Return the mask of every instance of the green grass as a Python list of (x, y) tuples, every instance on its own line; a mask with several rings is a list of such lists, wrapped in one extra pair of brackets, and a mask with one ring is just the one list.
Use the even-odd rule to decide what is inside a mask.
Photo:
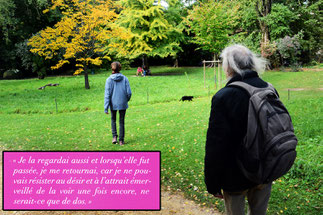
[[(0, 96), (1, 101), (0, 106), (1, 113), (25, 113), (23, 114), (36, 113), (46, 114), (56, 112), (55, 103), (55, 97), (58, 104), (58, 113), (69, 112), (78, 112), (88, 110), (102, 110), (105, 80), (108, 76), (107, 72), (101, 72), (96, 75), (90, 75), (90, 79), (91, 91), (84, 90), (84, 80), (83, 76), (71, 77), (50, 77), (43, 80), (33, 79), (19, 80), (1, 81)], [(147, 104), (147, 93), (149, 104), (173, 101), (178, 101), (182, 95), (204, 96), (215, 93), (214, 88), (213, 71), (209, 69), (207, 75), (206, 89), (203, 86), (203, 70), (199, 71), (194, 68), (180, 68), (175, 70), (172, 68), (158, 67), (154, 69), (154, 76), (148, 77), (135, 77), (135, 70), (125, 71), (125, 75), (127, 75), (129, 79), (133, 93), (131, 104), (133, 106), (143, 105)], [(44, 91), (37, 88), (49, 83), (59, 83), (59, 87), (46, 87)]]
[[(133, 93), (126, 116), (126, 146), (111, 145), (110, 122), (110, 116), (105, 115), (103, 111), (103, 101), (105, 80), (109, 74), (102, 70), (90, 76), (91, 90), (84, 90), (84, 76), (74, 77), (50, 77), (43, 80), (32, 79), (7, 81), (0, 81), (0, 145), (7, 150), (160, 150), (162, 154), (162, 184), (184, 192), (187, 198), (194, 199), (202, 205), (215, 206), (223, 211), (223, 203), (207, 193), (204, 183), (203, 170), (204, 150), (211, 98), (215, 91), (213, 70), (208, 68), (206, 76), (206, 89), (203, 82), (203, 68), (177, 68), (155, 67), (152, 71), (153, 77), (135, 77), (135, 69), (123, 72), (129, 79)], [(319, 214), (322, 207), (321, 199), (322, 193), (322, 113), (323, 96), (322, 85), (322, 72), (308, 70), (304, 72), (268, 72), (263, 75), (264, 79), (274, 84), (291, 115), (299, 142), (297, 159), (291, 171), (282, 178), (276, 181), (273, 187), (268, 214)], [(178, 102), (183, 95), (195, 95), (193, 102)], [(44, 91), (36, 88), (49, 83), (59, 83), (59, 87), (47, 87)], [(288, 89), (305, 88), (301, 91), (290, 91), (290, 97), (288, 101)], [(55, 99), (58, 105), (58, 111), (56, 114)]]

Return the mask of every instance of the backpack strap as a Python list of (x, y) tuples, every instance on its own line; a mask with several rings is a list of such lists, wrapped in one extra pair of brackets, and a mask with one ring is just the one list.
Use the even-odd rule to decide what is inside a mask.
[(268, 84), (269, 85), (265, 88), (261, 88), (255, 87), (241, 81), (236, 81), (231, 83), (227, 86), (235, 86), (243, 89), (247, 91), (250, 96), (251, 96), (260, 91), (269, 90), (275, 93), (276, 95), (276, 92), (272, 84), (271, 84), (267, 82)]
[[(276, 90), (275, 89), (271, 83), (267, 82), (268, 83), (268, 87), (266, 88), (270, 89), (274, 92), (275, 92), (276, 95)], [(277, 94), (277, 96), (278, 96), (278, 95)]]

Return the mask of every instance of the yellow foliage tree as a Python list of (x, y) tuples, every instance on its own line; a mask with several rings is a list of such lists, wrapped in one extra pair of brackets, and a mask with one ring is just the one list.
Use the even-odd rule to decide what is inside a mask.
[(118, 15), (115, 11), (117, 7), (112, 0), (53, 0), (50, 8), (43, 11), (45, 13), (51, 10), (59, 9), (63, 16), (61, 20), (52, 27), (48, 27), (38, 33), (30, 39), (28, 44), (32, 47), (30, 51), (51, 60), (57, 53), (63, 53), (63, 57), (56, 65), (51, 67), (51, 69), (58, 69), (65, 64), (70, 63), (72, 59), (76, 64), (77, 69), (74, 74), (77, 75), (84, 71), (85, 83), (85, 88), (90, 89), (88, 78), (88, 65), (102, 65), (102, 59), (106, 59), (110, 60), (111, 53), (116, 52), (120, 54), (126, 55), (126, 51), (123, 47), (122, 41), (129, 39), (130, 35), (126, 30), (115, 24)]

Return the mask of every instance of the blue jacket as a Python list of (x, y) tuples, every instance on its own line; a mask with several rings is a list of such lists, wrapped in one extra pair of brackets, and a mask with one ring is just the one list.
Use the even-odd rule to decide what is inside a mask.
[(129, 82), (127, 77), (120, 73), (116, 73), (111, 75), (110, 76), (106, 81), (105, 90), (104, 105), (104, 109), (106, 113), (107, 113), (109, 109), (112, 110), (126, 110), (128, 107), (128, 102), (130, 99), (132, 94), (131, 91)]

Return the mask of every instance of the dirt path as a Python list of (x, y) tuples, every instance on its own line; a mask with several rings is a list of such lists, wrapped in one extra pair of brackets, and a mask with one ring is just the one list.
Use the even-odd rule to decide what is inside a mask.
[(304, 91), (313, 90), (318, 91), (316, 90), (322, 91), (323, 89), (323, 88), (319, 87), (321, 88), (288, 88), (283, 90), (289, 91), (287, 90), (294, 91)]
[[(162, 207), (161, 211), (2, 211), (1, 209), (0, 214), (3, 215), (151, 215), (175, 215), (173, 214), (180, 215), (222, 215), (219, 212), (211, 208), (201, 207), (193, 201), (185, 199), (183, 195), (180, 193), (173, 194), (167, 191), (162, 191)], [(2, 209), (2, 195), (0, 198), (1, 204)]]
[[(195, 215), (220, 215), (222, 214), (212, 208), (201, 207), (193, 201), (185, 199), (181, 193), (174, 194), (168, 191), (162, 191), (162, 207), (161, 211), (2, 211), (1, 209), (0, 214), (3, 215), (151, 215)], [(0, 198), (1, 204), (2, 209), (2, 195)]]
[[(161, 202), (162, 204), (161, 211), (2, 211), (2, 185), (0, 191), (0, 214), (3, 215), (151, 215), (149, 214), (156, 215), (175, 215), (173, 214), (180, 215), (222, 215), (219, 212), (211, 208), (201, 207), (193, 201), (185, 199), (182, 193), (172, 193), (168, 191), (162, 191), (162, 195)], [(0, 169), (1, 175), (0, 180), (0, 184), (2, 184), (2, 152), (0, 155)]]
[(197, 204), (192, 201), (185, 199), (182, 194), (172, 194), (167, 191), (162, 191), (162, 211), (0, 211), (0, 215), (151, 215), (195, 215), (220, 215), (220, 213), (213, 209), (203, 207), (202, 208)]

